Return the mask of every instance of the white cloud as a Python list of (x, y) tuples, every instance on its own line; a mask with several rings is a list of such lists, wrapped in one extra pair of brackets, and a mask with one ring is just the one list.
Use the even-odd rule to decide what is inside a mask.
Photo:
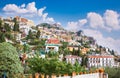
[(49, 23), (54, 23), (54, 18), (51, 18), (49, 17), (45, 20)]
[(74, 31), (81, 29), (83, 25), (84, 26), (87, 22), (87, 20), (85, 19), (81, 19), (81, 20), (76, 21), (78, 22), (68, 22), (66, 29)]
[(19, 7), (24, 8), (25, 8), (25, 4), (23, 4)]
[(48, 15), (48, 13), (44, 13), (42, 16), (43, 21), (45, 21), (45, 20)]
[(75, 22), (73, 20), (72, 22), (68, 22), (67, 26), (68, 30), (69, 28), (73, 29), (69, 26), (73, 25), (71, 26), (78, 30), (82, 28), (81, 27), (85, 28), (83, 27), (87, 25), (89, 28), (96, 29), (102, 29), (106, 30), (110, 32), (114, 30), (120, 30), (120, 17), (119, 19), (120, 15), (118, 13), (112, 10), (106, 10), (106, 11), (103, 16), (97, 13), (93, 12), (88, 13), (86, 19), (81, 19)]
[(37, 8), (35, 6), (35, 2), (32, 2), (28, 4), (26, 8), (26, 10), (30, 13), (37, 13)]
[[(86, 35), (90, 36), (95, 38), (98, 44), (103, 46), (108, 47), (111, 49), (113, 49), (119, 52), (120, 54), (119, 50), (120, 52), (120, 45), (117, 44), (120, 44), (120, 39), (116, 39), (111, 36), (110, 38), (109, 34), (113, 33), (116, 34), (114, 33), (118, 32), (119, 29), (120, 31), (120, 15), (116, 12), (112, 10), (106, 10), (104, 14), (103, 15), (97, 14), (99, 13), (92, 12), (88, 13), (86, 18), (85, 19), (81, 19), (77, 21), (68, 22), (66, 28), (67, 29), (72, 31), (83, 30)], [(107, 30), (105, 34), (108, 34), (107, 36), (109, 37), (104, 37), (103, 30)], [(113, 31), (115, 32), (110, 32)]]
[(91, 12), (87, 14), (88, 25), (93, 28), (97, 29), (98, 28), (105, 28), (104, 23), (104, 21), (101, 15), (94, 12)]
[(78, 27), (78, 22), (68, 22), (66, 29), (73, 31), (76, 31)]
[(55, 23), (61, 26), (62, 24), (59, 22)]
[(79, 20), (78, 23), (79, 26), (84, 26), (87, 22), (87, 20), (85, 19), (81, 19), (83, 20)]
[(43, 11), (47, 8), (45, 7), (41, 8), (38, 10), (38, 15), (41, 16), (43, 15)]
[(116, 12), (112, 10), (106, 10), (105, 14), (104, 12), (104, 18), (103, 16), (105, 23), (105, 25), (112, 29), (117, 30), (119, 30), (120, 28), (119, 14)]
[(43, 13), (43, 11), (47, 8), (45, 7), (38, 9), (36, 8), (35, 3), (36, 2), (32, 2), (30, 3), (26, 4), (28, 5), (23, 4), (19, 6), (18, 6), (15, 4), (8, 4), (3, 7), (3, 10), (5, 14), (14, 16), (18, 15), (17, 16), (32, 17), (34, 17), (32, 18), (36, 17), (40, 19), (41, 21), (40, 22), (54, 23), (55, 22), (54, 18), (50, 17), (48, 17), (48, 13)]
[(120, 39), (115, 39), (111, 37), (104, 37), (100, 31), (89, 29), (85, 29), (83, 30), (85, 34), (85, 35), (94, 37), (99, 45), (106, 46), (104, 47), (109, 47), (109, 48), (114, 50), (118, 52), (119, 52), (119, 55), (120, 53), (119, 50), (120, 52), (120, 45), (117, 44), (120, 44)]

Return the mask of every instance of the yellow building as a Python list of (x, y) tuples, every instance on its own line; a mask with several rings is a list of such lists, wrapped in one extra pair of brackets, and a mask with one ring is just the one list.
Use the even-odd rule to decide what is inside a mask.
[(69, 51), (73, 51), (73, 49), (76, 50), (78, 50), (78, 47), (76, 46), (69, 46), (67, 47)]
[(85, 54), (91, 49), (87, 48), (85, 48), (85, 47), (81, 49), (81, 53), (84, 54)]

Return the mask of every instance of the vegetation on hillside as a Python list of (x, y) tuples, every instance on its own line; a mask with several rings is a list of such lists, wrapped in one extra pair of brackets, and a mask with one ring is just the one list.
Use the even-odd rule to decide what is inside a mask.
[(23, 67), (21, 66), (21, 62), (20, 62), (18, 54), (15, 47), (13, 47), (10, 43), (2, 42), (4, 43), (0, 43), (0, 76), (1, 76), (6, 73), (10, 78), (15, 78), (11, 75), (14, 74), (23, 73)]
[(107, 67), (106, 69), (105, 67), (105, 72), (108, 73), (108, 78), (120, 78), (120, 67), (118, 68), (111, 68)]

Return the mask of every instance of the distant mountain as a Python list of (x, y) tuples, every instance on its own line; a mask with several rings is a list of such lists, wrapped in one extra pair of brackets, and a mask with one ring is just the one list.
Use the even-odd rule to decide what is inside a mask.
[(42, 27), (53, 28), (60, 29), (64, 29), (61, 25), (56, 23), (52, 24), (44, 23), (40, 23), (42, 24), (38, 24), (37, 27), (40, 27), (38, 26)]

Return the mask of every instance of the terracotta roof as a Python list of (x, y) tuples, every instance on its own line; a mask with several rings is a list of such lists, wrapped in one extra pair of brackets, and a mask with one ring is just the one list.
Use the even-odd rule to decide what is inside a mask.
[(104, 56), (100, 55), (90, 55), (92, 56), (88, 56), (88, 58), (114, 58), (114, 56), (110, 55), (102, 55)]
[(81, 58), (81, 57), (73, 55), (66, 55), (65, 58)]
[(48, 39), (47, 42), (47, 44), (59, 44), (61, 42), (57, 39)]
[(25, 18), (21, 18), (21, 22), (24, 22), (25, 23), (29, 21)]

